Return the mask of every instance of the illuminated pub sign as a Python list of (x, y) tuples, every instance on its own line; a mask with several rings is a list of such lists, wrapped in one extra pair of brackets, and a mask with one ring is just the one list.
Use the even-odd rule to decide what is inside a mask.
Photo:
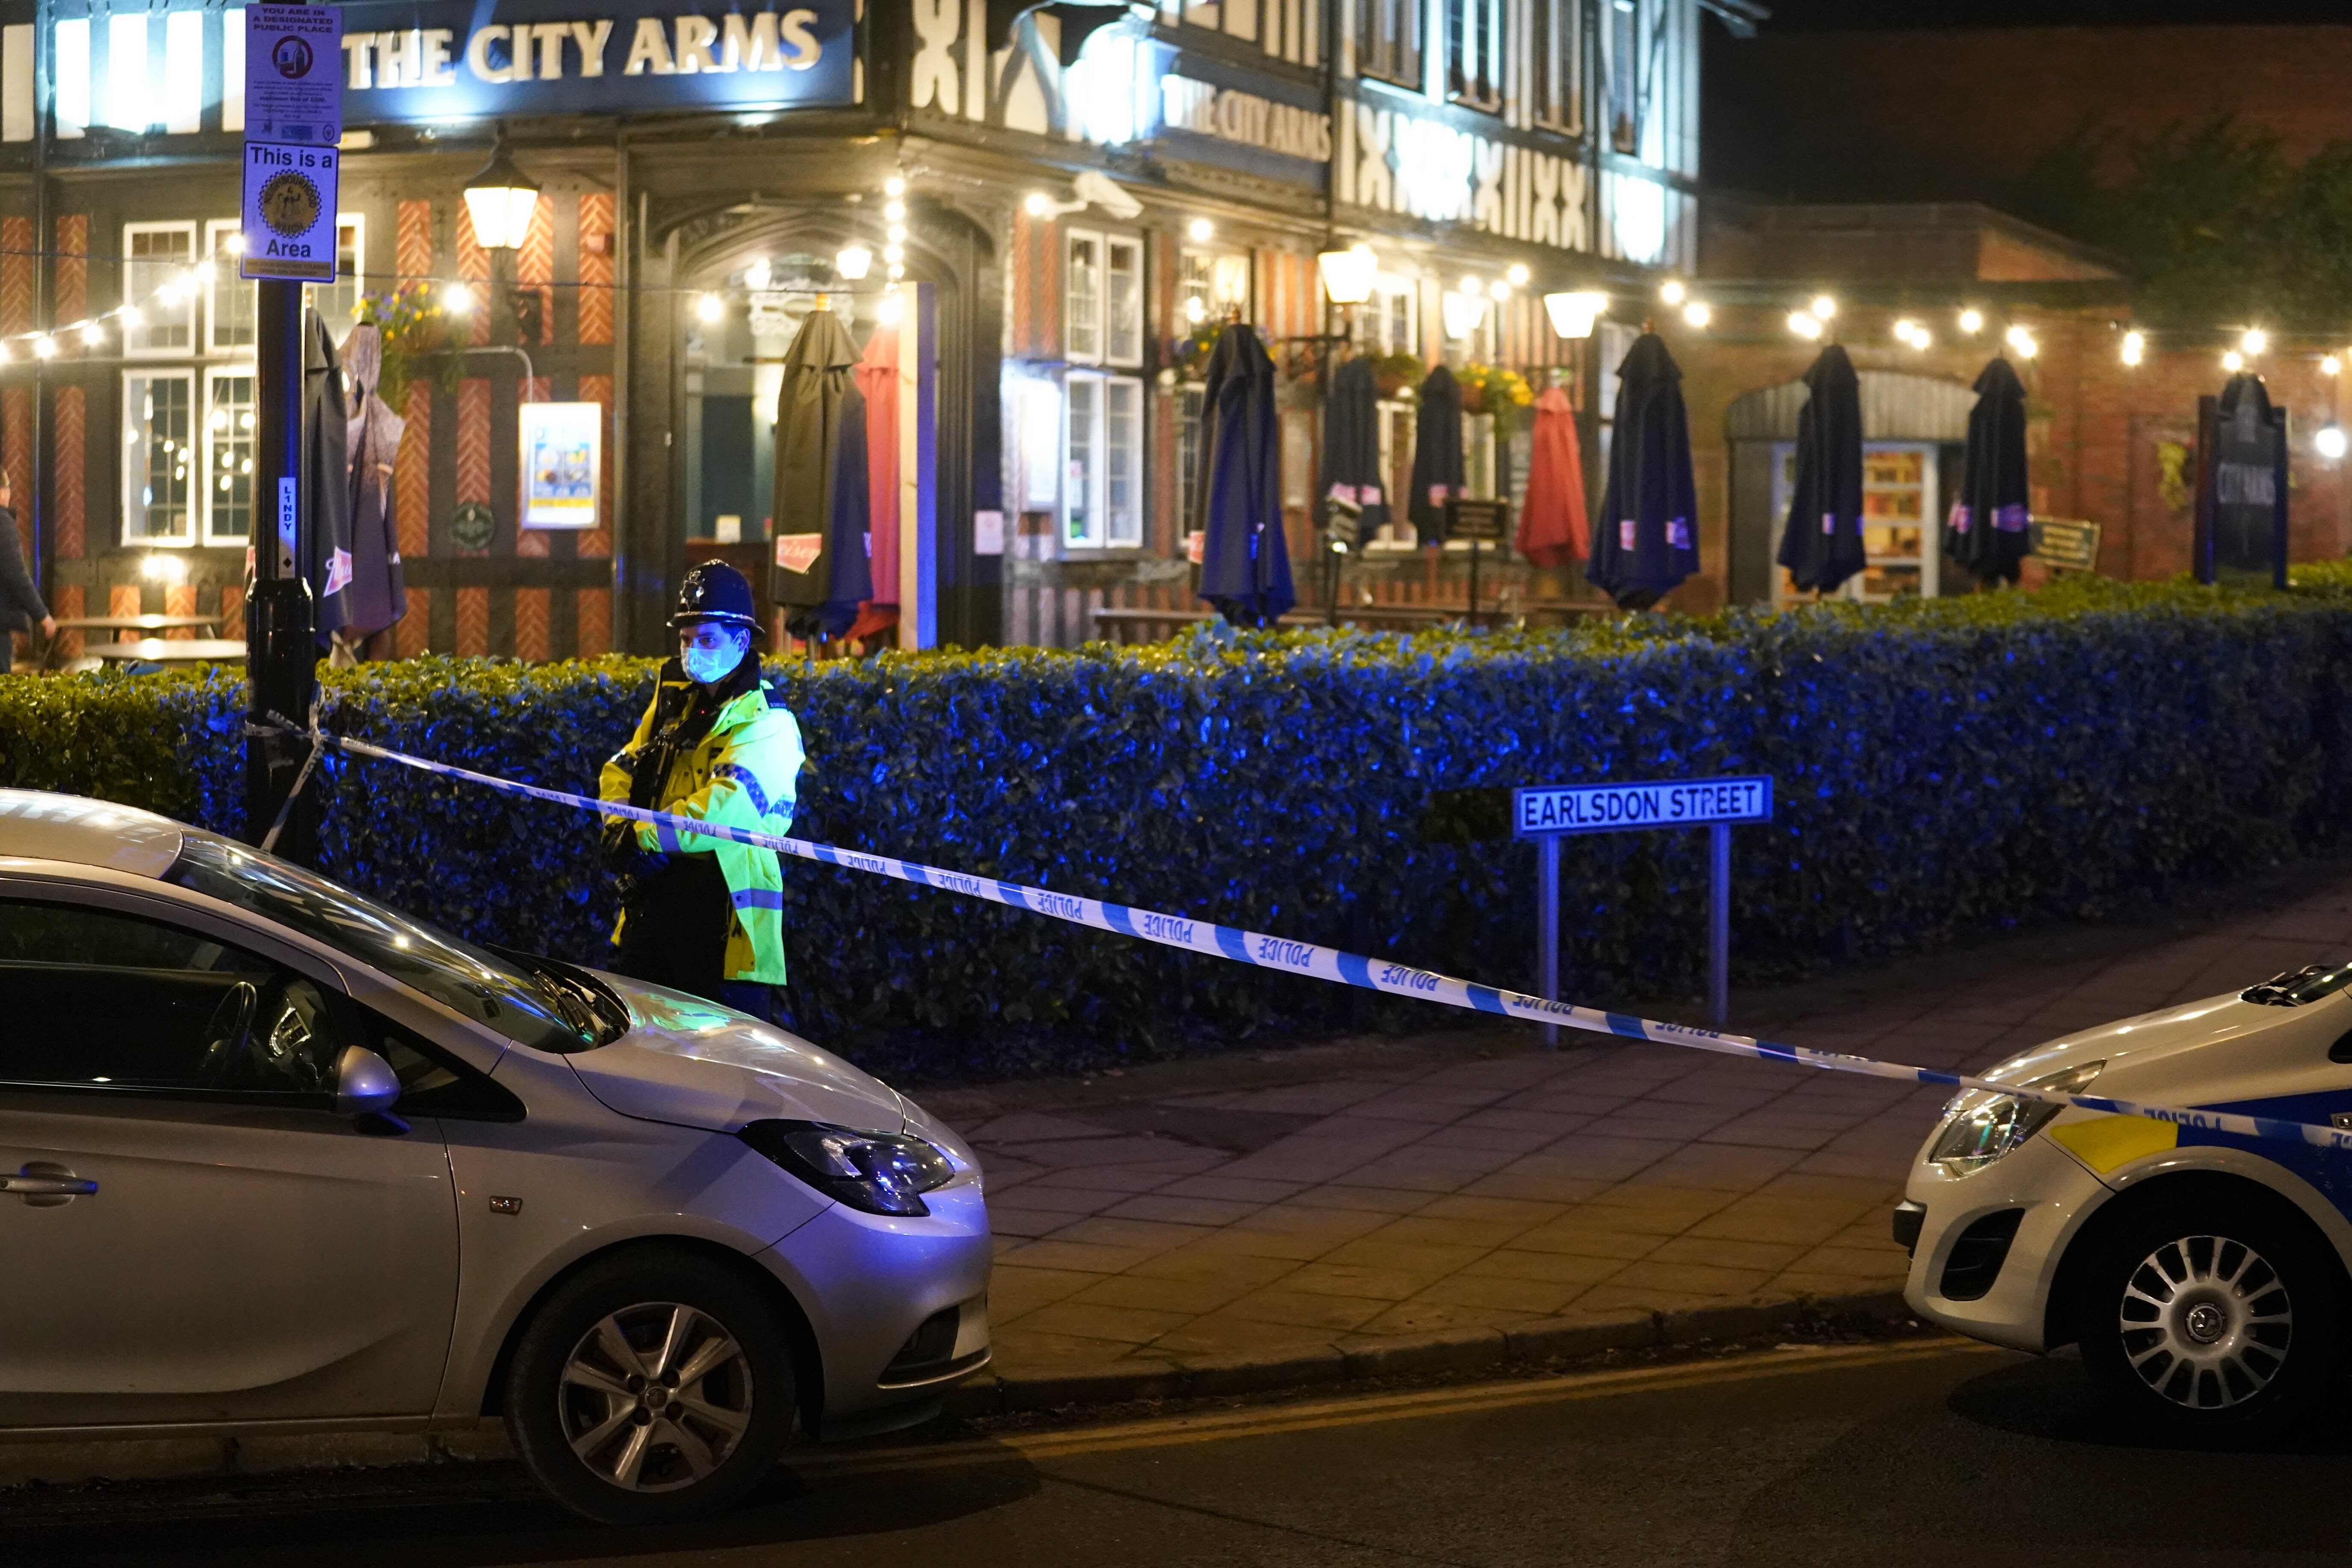
[[(753, 111), (853, 105), (859, 98), (854, 0), (360, 0), (342, 5), (343, 121), (346, 126), (661, 111)], [(103, 130), (140, 135), (242, 133), (246, 68), (242, 7), (190, 9), (159, 1), (93, 6), (85, 0), (59, 0), (48, 7), (50, 103), (37, 101), (35, 7), (19, 0), (0, 0), (0, 143), (30, 142), (47, 106), (61, 142), (75, 142)]]
[(467, 0), (364, 0), (342, 5), (345, 121), (359, 124), (502, 116), (622, 113), (667, 110), (752, 110), (846, 105), (856, 101), (853, 0), (796, 0), (760, 9), (680, 5), (620, 7), (581, 0), (513, 0), (480, 6)]

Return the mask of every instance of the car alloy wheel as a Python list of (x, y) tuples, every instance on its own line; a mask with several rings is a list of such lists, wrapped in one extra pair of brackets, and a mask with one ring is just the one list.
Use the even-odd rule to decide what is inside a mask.
[(751, 1422), (755, 1394), (751, 1369), (741, 1346), (719, 1321), (690, 1306), (674, 1302), (645, 1302), (611, 1313), (581, 1338), (566, 1361), (558, 1394), (558, 1419), (573, 1452), (589, 1469), (616, 1488), (641, 1492), (670, 1492), (709, 1478), (731, 1455)]
[(2183, 1236), (2156, 1248), (2134, 1269), (2125, 1286), (2118, 1310), (2118, 1326), (2124, 1352), (2134, 1372), (2159, 1396), (2179, 1406), (2211, 1411), (2242, 1404), (2267, 1389), (2284, 1364), (2294, 1334), (2294, 1307), (2282, 1275), (2252, 1247), (2226, 1236)]
[(708, 1516), (737, 1502), (772, 1472), (796, 1420), (798, 1378), (782, 1308), (745, 1266), (690, 1248), (655, 1243), (627, 1247), (589, 1262), (549, 1289), (517, 1339), (501, 1399), (517, 1455), (541, 1487), (572, 1511), (605, 1523), (672, 1523)]

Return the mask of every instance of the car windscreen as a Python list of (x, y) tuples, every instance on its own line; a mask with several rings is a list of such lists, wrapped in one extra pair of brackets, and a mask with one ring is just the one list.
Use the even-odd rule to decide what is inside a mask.
[(167, 880), (230, 903), (334, 947), (519, 1044), (562, 1054), (603, 1043), (608, 1032), (571, 991), (531, 970), (365, 898), (316, 873), (240, 845), (191, 831)]
[(2352, 963), (2339, 962), (2309, 964), (2302, 970), (2284, 973), (2241, 993), (2242, 1000), (2273, 1005), (2303, 1005), (2335, 994), (2352, 984)]

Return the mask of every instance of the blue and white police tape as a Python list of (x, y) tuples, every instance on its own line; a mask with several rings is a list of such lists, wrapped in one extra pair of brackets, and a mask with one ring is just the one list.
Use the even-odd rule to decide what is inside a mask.
[(1486, 1014), (1735, 1057), (1999, 1095), (2042, 1103), (2167, 1121), (2195, 1130), (2341, 1150), (2352, 1149), (2352, 1132), (2325, 1126), (2208, 1110), (2163, 1106), (1998, 1082), (1971, 1076), (1753, 1039), (1570, 1005), (1272, 935), (828, 846), (533, 786), (395, 752), (349, 738), (303, 731), (280, 719), (286, 731), (351, 752), (481, 784), (494, 790), (654, 825), (681, 834), (726, 839), (831, 866), (883, 876), (1106, 931), (1268, 969)]

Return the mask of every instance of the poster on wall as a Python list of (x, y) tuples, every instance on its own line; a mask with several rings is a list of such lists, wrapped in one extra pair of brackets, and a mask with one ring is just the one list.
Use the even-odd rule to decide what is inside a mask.
[(519, 407), (523, 488), (522, 525), (527, 528), (590, 530), (598, 525), (603, 405), (593, 403), (529, 403)]

